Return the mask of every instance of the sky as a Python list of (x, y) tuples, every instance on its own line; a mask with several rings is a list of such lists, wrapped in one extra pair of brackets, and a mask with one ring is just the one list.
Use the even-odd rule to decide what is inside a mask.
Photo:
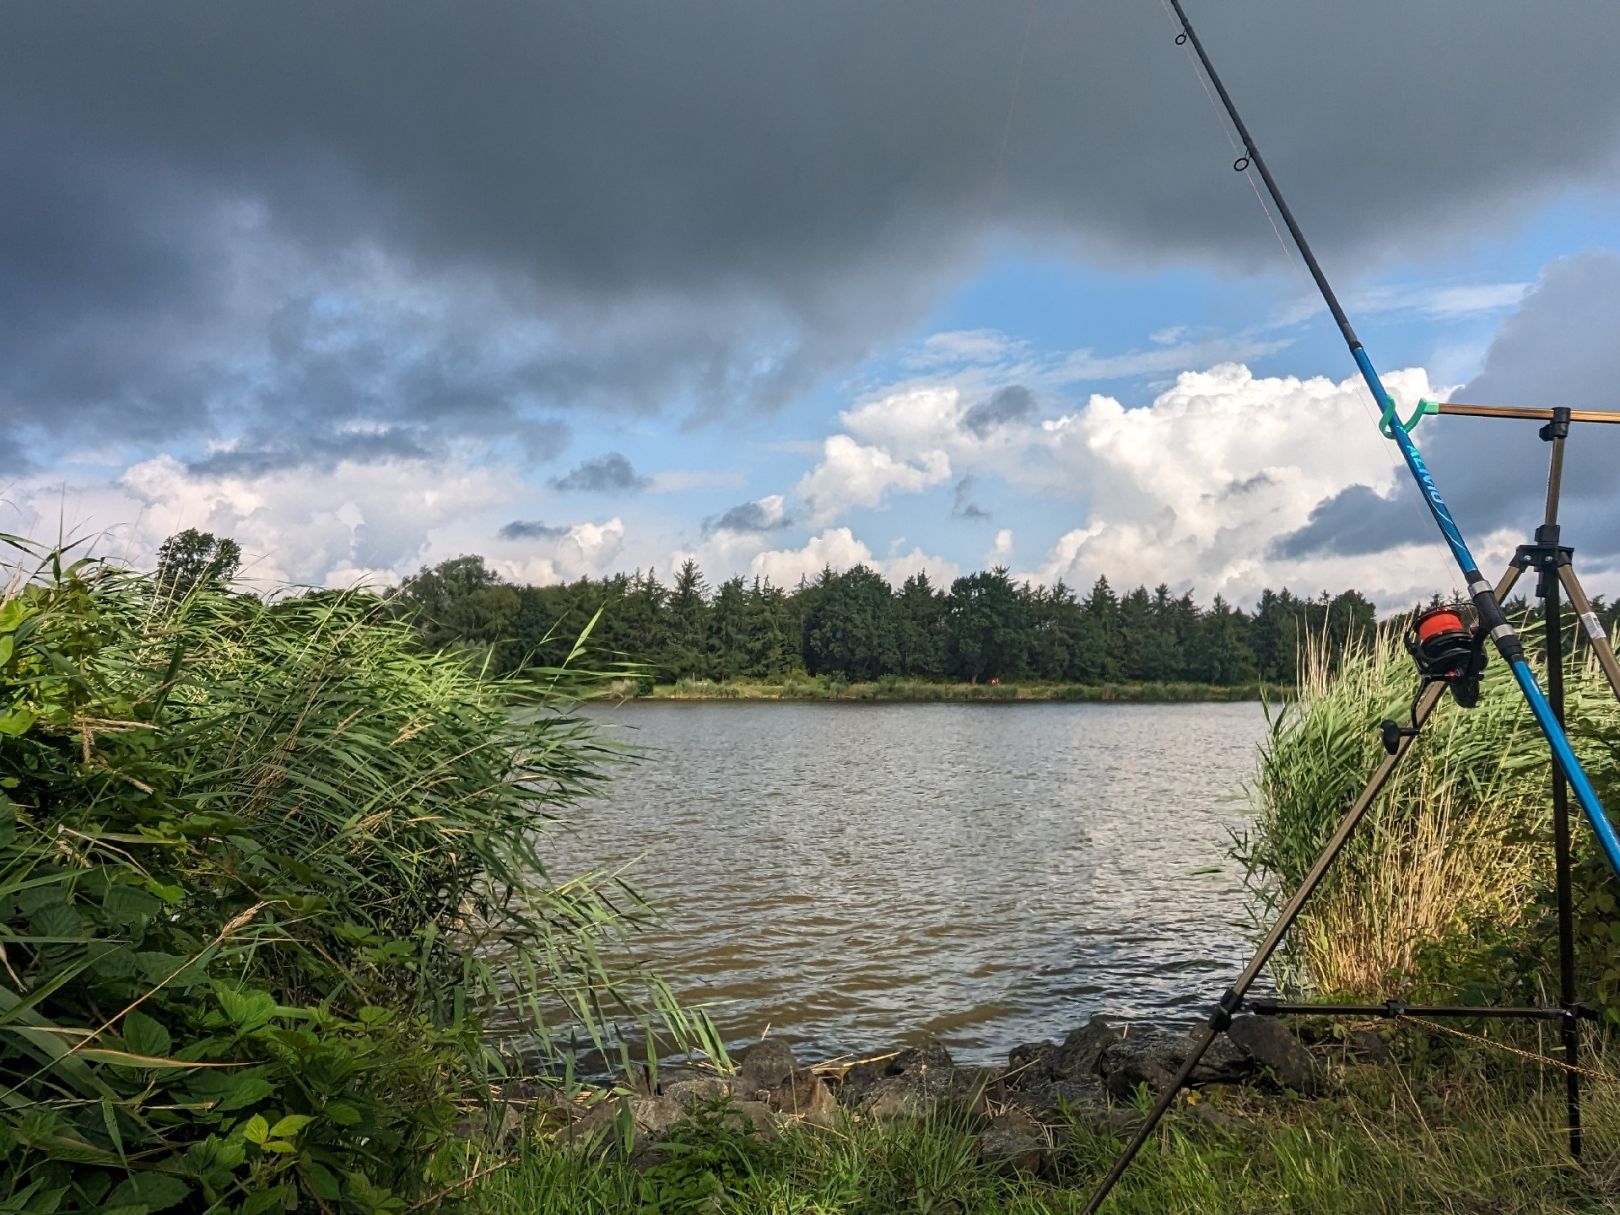
[[(0, 10), (0, 533), (85, 539), (103, 554), (148, 565), (165, 535), (191, 526), (238, 539), (255, 586), (386, 584), (445, 558), (476, 552), (514, 581), (548, 582), (698, 561), (712, 584), (734, 573), (784, 583), (863, 561), (897, 582), (922, 569), (939, 582), (985, 566), (1085, 589), (1098, 575), (1251, 605), (1266, 585), (1308, 594), (1353, 587), (1393, 610), (1460, 582), (1296, 254), (1288, 248), (1166, 9), (1155, 0), (1087, 6), (1040, 0), (682, 0), (492, 0), (487, 4), (60, 0)], [(1192, 17), (1374, 359), (1404, 408), (1423, 398), (1620, 410), (1620, 10), (1609, 0), (1367, 0), (1357, 5), (1188, 0)], [(1437, 417), (1414, 432), (1483, 569), (1494, 575), (1540, 521), (1547, 452), (1533, 424)], [(1620, 595), (1620, 427), (1576, 427), (1565, 474), (1566, 536), (1590, 592)]]

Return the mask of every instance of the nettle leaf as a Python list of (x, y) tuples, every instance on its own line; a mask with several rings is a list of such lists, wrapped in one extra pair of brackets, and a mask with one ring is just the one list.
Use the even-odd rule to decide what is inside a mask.
[(220, 1007), (232, 1025), (240, 1032), (245, 1033), (266, 1025), (276, 1013), (277, 1005), (272, 997), (261, 991), (240, 991), (216, 984), (215, 991)]
[(310, 1162), (302, 1165), (311, 1190), (320, 1198), (327, 1201), (334, 1201), (340, 1198), (340, 1183), (331, 1171), (319, 1163)]
[(264, 1116), (255, 1113), (243, 1126), (243, 1137), (249, 1142), (259, 1145), (263, 1145), (269, 1136), (269, 1126)]
[(254, 1104), (275, 1092), (277, 1087), (260, 1075), (245, 1075), (236, 1077), (232, 1086), (214, 1107), (219, 1113), (240, 1109)]
[(137, 965), (133, 951), (121, 946), (116, 946), (98, 951), (90, 968), (93, 974), (102, 979), (124, 979), (131, 978), (137, 973)]
[(187, 958), (181, 955), (171, 953), (154, 951), (137, 951), (134, 956), (138, 968), (143, 978), (154, 983), (162, 981), (186, 964)]
[(22, 708), (14, 708), (0, 716), (0, 735), (16, 737), (26, 733), (33, 725), (37, 719), (37, 714)]
[(147, 1056), (168, 1056), (172, 1045), (170, 1031), (154, 1018), (138, 1009), (127, 1014), (123, 1020), (122, 1032), (125, 1044), (134, 1053)]
[(180, 990), (205, 982), (208, 978), (205, 966), (197, 964), (196, 958), (163, 952), (147, 951), (136, 951), (135, 956), (136, 964), (142, 975), (150, 984), (163, 983), (171, 989)]
[(108, 916), (119, 922), (148, 918), (158, 913), (161, 908), (159, 899), (146, 891), (125, 883), (111, 885), (103, 902), (103, 906)]
[(247, 1197), (240, 1208), (240, 1215), (258, 1215), (282, 1207), (290, 1207), (293, 1194), (291, 1185), (283, 1185), (265, 1189)]
[(344, 1127), (354, 1126), (362, 1121), (362, 1116), (359, 1110), (348, 1102), (335, 1100), (327, 1103), (323, 1111), (326, 1117), (337, 1126)]
[(30, 934), (37, 937), (77, 940), (83, 931), (83, 919), (77, 910), (65, 902), (58, 901), (44, 907), (31, 916), (29, 927)]
[(291, 1139), (305, 1126), (314, 1120), (313, 1116), (290, 1114), (281, 1118), (270, 1130), (270, 1135), (275, 1138), (282, 1138)]
[(149, 1213), (164, 1210), (185, 1200), (191, 1193), (190, 1187), (178, 1177), (157, 1173), (140, 1173), (129, 1176), (113, 1190), (107, 1201), (108, 1206), (136, 1206)]
[(147, 889), (154, 895), (166, 903), (173, 903), (179, 901), (185, 894), (183, 887), (176, 883), (167, 883), (154, 878), (148, 878), (145, 884)]
[(246, 1155), (245, 1147), (240, 1141), (211, 1133), (207, 1138), (190, 1145), (183, 1154), (186, 1164), (204, 1184), (218, 1188), (228, 1183), (229, 1174), (244, 1162)]

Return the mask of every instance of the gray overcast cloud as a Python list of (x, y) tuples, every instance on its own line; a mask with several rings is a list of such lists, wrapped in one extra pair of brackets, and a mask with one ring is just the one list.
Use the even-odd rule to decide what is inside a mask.
[(628, 459), (620, 453), (611, 452), (581, 463), (564, 476), (552, 479), (551, 484), (556, 489), (567, 491), (619, 493), (640, 491), (651, 485), (651, 478), (637, 474)]
[[(1152, 2), (1039, 6), (999, 175), (995, 173), (1027, 10), (1002, 0), (927, 5), (896, 0), (486, 3), (74, 3), (9, 4), (0, 18), (0, 411), (47, 445), (85, 440), (213, 438), (241, 445), (243, 466), (327, 460), (340, 448), (382, 460), (443, 433), (521, 434), (565, 411), (770, 408), (909, 324), (972, 262), (992, 224), (1125, 263), (1188, 258), (1249, 270), (1274, 264), (1270, 234), (1232, 183), (1225, 145), (1161, 8)], [(1354, 5), (1194, 0), (1191, 13), (1319, 244), (1344, 271), (1361, 255), (1409, 255), (1502, 219), (1571, 184), (1613, 185), (1620, 156), (1620, 13), (1610, 0), (1372, 0)]]
[[(1489, 347), (1480, 373), (1453, 397), (1465, 402), (1620, 410), (1620, 342), (1616, 341), (1616, 318), (1620, 316), (1620, 254), (1591, 252), (1553, 262), (1520, 307), (1505, 319)], [(1544, 513), (1548, 446), (1538, 439), (1539, 423), (1458, 417), (1426, 418), (1414, 433), (1454, 513), (1465, 522), (1471, 537), (1497, 527), (1518, 530), (1529, 543)], [(1568, 443), (1562, 492), (1563, 539), (1598, 568), (1614, 568), (1620, 555), (1620, 425), (1575, 424)], [(1304, 527), (1276, 542), (1274, 556), (1296, 557), (1321, 551), (1349, 555), (1378, 551), (1392, 543), (1426, 537), (1433, 528), (1417, 490), (1404, 474), (1393, 497), (1383, 498), (1366, 486), (1354, 485), (1317, 504)]]

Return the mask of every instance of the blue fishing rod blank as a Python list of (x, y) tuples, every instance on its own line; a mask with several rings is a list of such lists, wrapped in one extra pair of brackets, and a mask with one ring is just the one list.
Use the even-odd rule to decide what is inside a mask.
[[(1236, 108), (1187, 19), (1180, 0), (1169, 0), (1182, 27), (1175, 42), (1191, 45), (1243, 143), (1244, 151), (1233, 167), (1244, 171), (1252, 164), (1262, 178), (1381, 411), (1380, 430), (1397, 445), (1467, 583), (1480, 629), (1489, 637), (1507, 663), (1548, 743), (1559, 769), (1581, 805), (1616, 873), (1620, 873), (1620, 844), (1593, 787), (1572, 750), (1561, 725), (1529, 669), (1520, 640), (1503, 615), (1494, 588), (1483, 579), (1461, 533), (1413, 440), (1396, 414), (1395, 405), (1351, 325)], [(1246, 994), (1352, 836), (1410, 744), (1412, 736), (1437, 705), (1442, 694), (1439, 683), (1426, 683), (1413, 707), (1413, 731), (1403, 732), (1348, 810), (1311, 867), (1281, 909), (1245, 969), (1223, 995), (1206, 1022), (1192, 1034), (1178, 1068), (1084, 1206), (1082, 1215), (1096, 1215), (1112, 1190), (1151, 1135), (1216, 1038), (1244, 1006)]]
[(1592, 827), (1614, 871), (1620, 876), (1620, 841), (1597, 794), (1528, 665), (1518, 635), (1506, 619), (1490, 585), (1479, 571), (1457, 524), (1407, 429), (1395, 416), (1394, 403), (1360, 341), (1236, 107), (1185, 14), (1181, 0), (1170, 0), (1182, 30), (1175, 41), (1190, 43), (1243, 144), (1244, 154), (1233, 166), (1241, 171), (1251, 162), (1260, 175), (1381, 412), (1381, 430), (1395, 442), (1464, 578), (1480, 624), (1509, 666), (1558, 765)]

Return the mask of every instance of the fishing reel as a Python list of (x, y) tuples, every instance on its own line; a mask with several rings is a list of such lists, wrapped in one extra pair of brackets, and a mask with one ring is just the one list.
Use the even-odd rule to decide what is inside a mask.
[(1486, 664), (1485, 635), (1482, 630), (1469, 629), (1456, 606), (1438, 606), (1419, 613), (1407, 628), (1403, 641), (1422, 679), (1410, 711), (1411, 724), (1404, 726), (1392, 720), (1382, 721), (1380, 728), (1383, 746), (1391, 756), (1398, 751), (1401, 740), (1417, 734), (1417, 701), (1429, 683), (1443, 682), (1458, 705), (1466, 710), (1478, 704), (1481, 680)]

